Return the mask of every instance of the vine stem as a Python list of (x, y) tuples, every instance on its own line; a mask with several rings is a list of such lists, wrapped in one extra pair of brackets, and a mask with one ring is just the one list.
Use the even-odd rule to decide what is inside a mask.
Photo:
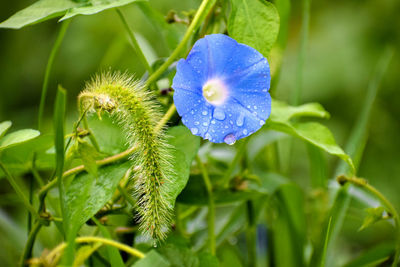
[(215, 0), (203, 0), (199, 8), (194, 17), (192, 22), (188, 28), (182, 40), (175, 49), (167, 60), (151, 75), (146, 82), (146, 86), (148, 86), (155, 82), (159, 76), (161, 76), (180, 54), (186, 45), (193, 33), (197, 30), (200, 25), (201, 20), (207, 11), (209, 7), (215, 3)]
[(207, 170), (198, 155), (196, 155), (196, 160), (199, 167), (201, 171), (204, 183), (205, 183), (208, 195), (209, 204), (208, 205), (208, 225), (209, 245), (210, 251), (212, 255), (215, 255), (216, 250), (215, 231), (215, 206), (213, 194), (212, 189), (212, 184), (209, 177)]
[(158, 132), (159, 132), (170, 119), (174, 114), (176, 110), (176, 106), (173, 104), (172, 103), (170, 107), (163, 117), (158, 125), (156, 126), (155, 131)]
[[(92, 243), (99, 242), (105, 245), (109, 245), (118, 248), (118, 249), (126, 252), (138, 258), (144, 258), (145, 254), (140, 251), (136, 249), (116, 241), (105, 238), (94, 236), (87, 236), (85, 237), (79, 237), (75, 239), (76, 244), (77, 243)], [(67, 243), (61, 243), (48, 254), (46, 258), (50, 262), (51, 259), (55, 257), (58, 253), (60, 253), (67, 247)]]
[(58, 51), (64, 37), (67, 29), (71, 20), (65, 20), (61, 25), (61, 27), (57, 37), (50, 54), (47, 64), (45, 72), (43, 85), (42, 88), (42, 92), (39, 106), (38, 121), (38, 129), (40, 130), (42, 127), (42, 123), (45, 105), (48, 88), (49, 80), (51, 71), (54, 61), (56, 55)]
[(31, 230), (29, 234), (28, 239), (24, 248), (24, 250), (21, 258), (20, 265), (21, 267), (25, 266), (25, 263), (27, 259), (31, 257), (32, 252), (35, 239), (42, 226), (41, 222), (40, 221), (36, 221)]
[(150, 75), (151, 75), (153, 71), (150, 65), (142, 51), (138, 42), (136, 38), (125, 17), (120, 9), (116, 9), (117, 12), (129, 36), (131, 41), (131, 43), (140, 60), (147, 70), (149, 74)]
[[(96, 165), (101, 166), (106, 165), (126, 158), (130, 155), (135, 151), (136, 151), (138, 147), (134, 146), (120, 153), (106, 158), (101, 160), (96, 161)], [(64, 178), (81, 172), (85, 170), (85, 169), (84, 165), (80, 165), (76, 167), (75, 167), (64, 172), (62, 176)], [(41, 189), (39, 193), (39, 197), (40, 196), (46, 193), (52, 188), (56, 185), (57, 181), (54, 179), (48, 183), (43, 187)]]
[(1, 168), (5, 175), (5, 176), (11, 185), (18, 196), (22, 201), (27, 209), (31, 214), (34, 218), (39, 219), (40, 217), (33, 206), (30, 203), (28, 199), (25, 195), (20, 187), (15, 180), (15, 179), (2, 162), (0, 162), (0, 170)]
[(388, 213), (390, 213), (395, 223), (397, 234), (397, 240), (398, 238), (396, 249), (394, 260), (391, 267), (396, 267), (398, 263), (400, 254), (400, 219), (399, 215), (397, 211), (389, 200), (380, 192), (374, 187), (368, 183), (366, 179), (355, 177), (347, 177), (342, 175), (338, 176), (337, 180), (339, 184), (343, 185), (347, 182), (349, 182), (368, 191), (373, 195), (380, 200), (381, 204), (386, 207)]

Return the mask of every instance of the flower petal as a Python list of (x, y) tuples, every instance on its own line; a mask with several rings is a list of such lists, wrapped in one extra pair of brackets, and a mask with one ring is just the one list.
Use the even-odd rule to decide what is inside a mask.
[(194, 70), (192, 66), (187, 63), (184, 59), (182, 59), (178, 61), (176, 69), (177, 69), (176, 75), (174, 77), (172, 86), (173, 90), (182, 89), (195, 92), (199, 94), (202, 94), (202, 90), (203, 80), (199, 77), (198, 73)]
[[(268, 92), (270, 85), (270, 71), (267, 59), (254, 49), (246, 45), (237, 43), (234, 39), (222, 34), (213, 34), (197, 41), (186, 60), (180, 60), (177, 65), (177, 72), (174, 78), (172, 87), (175, 89), (174, 100), (178, 113), (182, 118), (182, 122), (195, 134), (216, 143), (226, 142), (231, 145), (237, 140), (245, 137), (260, 129), (270, 115), (271, 109), (271, 98)], [(227, 91), (227, 98), (217, 104), (210, 103), (203, 97), (203, 87), (207, 82), (215, 80), (219, 81)]]
[(270, 71), (269, 66), (267, 60), (264, 58), (254, 64), (228, 77), (223, 82), (230, 88), (233, 93), (237, 93), (241, 94), (250, 92), (259, 93), (263, 95), (269, 90), (270, 84)]
[(192, 134), (200, 136), (207, 139), (207, 134), (210, 124), (212, 116), (213, 107), (209, 104), (202, 101), (200, 105), (192, 106), (188, 112), (182, 115), (182, 120), (183, 124), (191, 130)]
[[(218, 143), (226, 142), (227, 136), (232, 137), (236, 140), (240, 139), (249, 135), (260, 129), (265, 122), (264, 115), (261, 118), (253, 112), (245, 107), (234, 99), (230, 99), (229, 101), (222, 106), (214, 108), (213, 113), (212, 119), (208, 131), (204, 134), (207, 135), (208, 134), (210, 138), (208, 138), (211, 142)], [(270, 113), (270, 107), (266, 113)]]
[(196, 92), (180, 88), (175, 91), (173, 96), (174, 102), (177, 108), (177, 111), (180, 116), (182, 116), (188, 113), (194, 108), (195, 108), (200, 105), (205, 105), (204, 101), (204, 97)]

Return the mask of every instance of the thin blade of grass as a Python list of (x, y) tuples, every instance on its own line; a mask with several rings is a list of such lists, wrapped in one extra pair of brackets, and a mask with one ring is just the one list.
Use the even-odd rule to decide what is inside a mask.
[[(368, 87), (367, 94), (362, 110), (354, 128), (347, 143), (345, 150), (352, 158), (356, 168), (359, 166), (364, 149), (368, 134), (368, 123), (373, 105), (381, 82), (391, 60), (393, 55), (393, 48), (387, 48), (383, 53), (378, 63)], [(331, 232), (327, 241), (328, 243), (325, 253), (326, 255), (327, 263), (332, 262), (329, 260), (333, 255), (333, 247), (342, 227), (344, 219), (350, 203), (351, 196), (349, 192), (350, 186), (343, 186), (338, 192), (331, 210), (332, 222), (331, 221), (330, 232)], [(337, 175), (343, 173), (350, 175), (354, 175), (354, 173), (350, 173), (350, 169), (344, 164), (340, 163), (335, 173)]]
[(55, 57), (58, 51), (64, 37), (67, 29), (70, 22), (70, 20), (69, 20), (62, 23), (61, 26), (60, 30), (57, 37), (52, 49), (47, 63), (42, 89), (41, 97), (39, 106), (38, 121), (38, 129), (41, 130), (42, 128), (43, 118), (46, 99), (47, 94), (50, 75)]

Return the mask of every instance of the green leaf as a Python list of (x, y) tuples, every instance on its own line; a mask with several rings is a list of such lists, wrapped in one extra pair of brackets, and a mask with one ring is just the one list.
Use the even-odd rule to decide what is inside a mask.
[(100, 153), (91, 145), (85, 141), (82, 141), (78, 143), (78, 152), (87, 172), (95, 177), (97, 177), (97, 172), (98, 168), (96, 162), (97, 157)]
[(382, 207), (377, 207), (375, 208), (368, 208), (366, 209), (367, 215), (364, 220), (362, 225), (359, 229), (359, 231), (360, 231), (383, 219), (383, 212), (386, 210)]
[(101, 121), (98, 117), (94, 112), (93, 114), (88, 115), (88, 122), (90, 129), (93, 133), (100, 147), (101, 152), (111, 155), (117, 154), (124, 151), (129, 148), (125, 137), (121, 128), (117, 123), (113, 123), (112, 118), (106, 113), (101, 114)]
[[(379, 244), (372, 248), (364, 252), (359, 256), (355, 259), (343, 266), (346, 267), (362, 267), (385, 266), (389, 266), (391, 255), (394, 253), (395, 249), (395, 244), (393, 243), (382, 243), (384, 244)], [(386, 264), (383, 263), (386, 262)]]
[(1, 123), (0, 124), (0, 139), (2, 138), (11, 126), (12, 125), (11, 121), (5, 121)]
[(270, 118), (267, 122), (267, 127), (279, 131), (289, 134), (302, 139), (312, 144), (333, 155), (335, 155), (342, 159), (354, 170), (354, 166), (352, 160), (337, 144), (330, 130), (321, 124), (314, 122), (291, 122), (290, 119), (303, 116), (311, 116), (321, 118), (326, 118), (330, 115), (323, 109), (321, 105), (314, 103), (307, 104), (296, 107), (289, 106), (281, 102), (273, 101), (272, 104), (272, 112)]
[(5, 21), (0, 24), (0, 28), (8, 28), (19, 29), (25, 26), (37, 23), (56, 17), (63, 15), (68, 9), (82, 5), (76, 2), (69, 0), (39, 0), (30, 6), (18, 12)]
[(68, 10), (67, 13), (59, 20), (62, 21), (68, 19), (77, 15), (90, 15), (98, 13), (105, 10), (109, 9), (126, 5), (136, 1), (146, 1), (144, 0), (93, 0), (87, 5), (74, 7)]
[(189, 178), (191, 164), (199, 148), (200, 144), (200, 137), (192, 135), (190, 131), (185, 127), (181, 126), (177, 126), (169, 129), (167, 133), (168, 138), (167, 139), (168, 144), (172, 147), (170, 152), (173, 158), (171, 160), (171, 165), (174, 166), (174, 173), (170, 175), (168, 183), (166, 189), (170, 198), (171, 205), (173, 206), (177, 197), (186, 185)]
[[(30, 170), (32, 166), (32, 162), (33, 154), (36, 153), (36, 158), (35, 165), (38, 170), (49, 170), (55, 168), (54, 154), (49, 153), (45, 152), (50, 148), (54, 146), (54, 137), (51, 135), (40, 135), (38, 138), (32, 139), (21, 145), (14, 146), (9, 148), (5, 150), (0, 153), (0, 161), (7, 166), (10, 172), (17, 175), (26, 172)], [(3, 175), (0, 170), (0, 177), (4, 176)]]
[(298, 106), (291, 106), (284, 102), (272, 99), (272, 109), (271, 107), (272, 112), (270, 118), (270, 120), (278, 122), (288, 122), (290, 119), (295, 118), (308, 116), (309, 117), (325, 118), (329, 118), (330, 114), (318, 103), (309, 103)]
[[(5, 21), (0, 24), (0, 28), (8, 28), (19, 29), (23, 27), (48, 20), (57, 17), (63, 16), (59, 21), (64, 20), (80, 14), (85, 15), (90, 15), (98, 13), (107, 9), (123, 6), (138, 0), (93, 0), (85, 2), (81, 2), (69, 0), (40, 0), (15, 14)], [(139, 0), (142, 1), (146, 0)]]
[(199, 260), (191, 249), (184, 246), (179, 246), (172, 244), (165, 244), (167, 245), (160, 247), (159, 252), (170, 262), (171, 266), (198, 266), (199, 264)]
[(5, 150), (3, 149), (9, 148), (13, 146), (21, 144), (37, 137), (40, 135), (40, 132), (36, 130), (30, 129), (24, 129), (12, 133), (7, 135), (0, 139), (0, 151)]
[(152, 250), (146, 254), (145, 258), (143, 258), (138, 261), (134, 264), (133, 263), (132, 267), (155, 267), (153, 266), (162, 267), (167, 267), (171, 266), (171, 264), (155, 250)]
[(127, 162), (123, 164), (107, 166), (99, 169), (97, 178), (87, 173), (82, 173), (75, 177), (67, 188), (66, 195), (67, 215), (70, 221), (70, 226), (73, 231), (77, 231), (83, 224), (97, 213), (111, 198), (117, 187), (119, 182), (131, 165), (131, 162)]
[(232, 7), (228, 22), (228, 34), (239, 42), (246, 44), (256, 49), (266, 57), (268, 57), (271, 49), (277, 38), (279, 31), (279, 17), (278, 12), (273, 4), (264, 0), (231, 0)]
[[(125, 267), (125, 265), (119, 252), (118, 249), (112, 246), (106, 246), (106, 249), (108, 254), (108, 258), (111, 265), (111, 266), (116, 267)], [(92, 219), (96, 224), (100, 231), (103, 236), (104, 237), (108, 239), (112, 239), (112, 238), (106, 227), (101, 224), (95, 217), (92, 217)], [(147, 253), (146, 258), (148, 255)]]
[(198, 257), (199, 257), (199, 267), (219, 267), (219, 262), (217, 257), (209, 253), (202, 252)]

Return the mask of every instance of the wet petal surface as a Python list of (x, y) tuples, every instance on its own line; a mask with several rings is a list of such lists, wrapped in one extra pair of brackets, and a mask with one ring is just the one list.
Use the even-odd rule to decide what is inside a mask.
[[(186, 60), (182, 59), (177, 63), (177, 72), (172, 85), (175, 91), (174, 96), (175, 105), (184, 125), (188, 127), (194, 135), (198, 135), (214, 143), (220, 143), (224, 142), (231, 145), (237, 140), (250, 135), (260, 129), (270, 115), (271, 109), (271, 98), (268, 92), (270, 85), (270, 71), (267, 59), (254, 49), (246, 45), (237, 43), (234, 39), (222, 34), (207, 35), (196, 42)], [(211, 101), (212, 97), (207, 94), (219, 94), (218, 87), (226, 88), (226, 96), (220, 101)]]

